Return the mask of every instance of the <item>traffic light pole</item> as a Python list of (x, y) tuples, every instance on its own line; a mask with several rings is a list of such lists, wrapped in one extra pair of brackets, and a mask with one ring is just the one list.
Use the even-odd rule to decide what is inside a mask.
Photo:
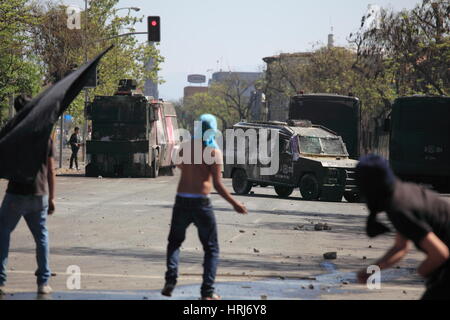
[[(86, 146), (87, 124), (87, 120), (86, 109), (89, 102), (88, 89), (84, 88), (85, 95), (84, 110), (84, 115), (83, 134), (82, 155), (82, 161), (85, 162), (86, 156)], [(87, 34), (88, 12), (87, 0), (85, 0), (85, 14), (84, 35), (84, 41), (85, 61), (85, 65), (88, 61), (88, 51)]]

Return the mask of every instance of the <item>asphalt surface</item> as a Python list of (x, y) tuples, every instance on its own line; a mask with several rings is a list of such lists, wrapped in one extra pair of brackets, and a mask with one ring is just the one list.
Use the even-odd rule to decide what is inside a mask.
[[(279, 199), (272, 188), (258, 188), (247, 196), (237, 196), (249, 209), (249, 215), (239, 215), (215, 193), (211, 196), (218, 224), (221, 255), (217, 278), (217, 292), (225, 299), (419, 299), (423, 291), (423, 283), (414, 270), (424, 255), (413, 249), (397, 267), (382, 273), (380, 289), (371, 290), (355, 282), (355, 271), (369, 265), (385, 252), (393, 242), (392, 235), (369, 240), (364, 232), (367, 210), (363, 204), (302, 201), (298, 190), (288, 199)], [(129, 178), (113, 179), (84, 177), (75, 173), (57, 177), (57, 211), (49, 219), (52, 277), (51, 284), (55, 292), (45, 297), (35, 295), (35, 248), (33, 239), (23, 219), (12, 235), (8, 270), (7, 294), (2, 299), (168, 299), (159, 294), (164, 283), (165, 255), (171, 213), (178, 177), (163, 176), (156, 179), (135, 179)], [(203, 254), (194, 226), (190, 226), (181, 253), (179, 286), (175, 289), (173, 299), (198, 299), (201, 281)], [(67, 285), (70, 275), (66, 270), (73, 264), (81, 269), (81, 286), (79, 290), (70, 290)], [(337, 252), (337, 260), (324, 260), (324, 252)], [(327, 223), (331, 230), (316, 231), (314, 227), (318, 223)], [(6, 180), (0, 180), (0, 194), (6, 189)], [(231, 180), (225, 180), (225, 184), (231, 189)]]

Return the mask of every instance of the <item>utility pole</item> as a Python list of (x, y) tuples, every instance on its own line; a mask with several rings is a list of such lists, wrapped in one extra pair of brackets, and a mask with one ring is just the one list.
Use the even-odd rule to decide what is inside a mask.
[[(84, 90), (85, 95), (84, 112), (83, 138), (82, 151), (82, 161), (85, 162), (86, 156), (86, 142), (88, 127), (87, 120), (87, 116), (86, 112), (89, 101), (88, 90), (86, 87)], [(88, 12), (88, 8), (87, 1), (89, 0), (85, 0), (85, 9), (84, 13), (85, 17), (84, 30), (84, 41), (85, 61), (85, 65), (88, 61), (88, 47), (87, 34)]]
[(12, 119), (13, 118), (15, 114), (14, 105), (14, 98), (15, 100), (14, 94), (11, 94), (9, 101), (9, 119)]
[[(62, 168), (62, 166), (63, 160), (62, 162), (63, 156), (63, 146), (64, 128), (64, 112), (61, 116), (60, 123), (60, 142), (59, 159), (59, 168)], [(59, 109), (59, 106), (58, 107)]]

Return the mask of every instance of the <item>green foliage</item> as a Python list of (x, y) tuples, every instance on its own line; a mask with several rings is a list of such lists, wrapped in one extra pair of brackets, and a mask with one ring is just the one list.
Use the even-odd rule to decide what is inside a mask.
[[(351, 36), (351, 40), (356, 46), (358, 53), (357, 65), (364, 75), (377, 78), (382, 77), (387, 73), (393, 76), (393, 82), (397, 95), (408, 95), (416, 93), (423, 94), (433, 94), (446, 95), (450, 94), (450, 2), (446, 0), (424, 0), (410, 11), (406, 10), (397, 13), (388, 9), (382, 9), (378, 26), (370, 26), (365, 30)], [(363, 17), (363, 26), (366, 19)]]
[(193, 130), (193, 123), (201, 114), (208, 113), (215, 115), (220, 120), (218, 123), (220, 129), (224, 129), (229, 127), (239, 120), (239, 115), (236, 109), (228, 106), (226, 100), (215, 92), (210, 90), (206, 93), (197, 93), (188, 97), (182, 102), (174, 103), (178, 113), (178, 118), (182, 127), (189, 130)]
[[(66, 7), (52, 1), (48, 1), (45, 6), (35, 6), (37, 15), (43, 17), (43, 22), (34, 29), (35, 40), (34, 47), (39, 52), (45, 67), (45, 80), (50, 83), (58, 80), (70, 71), (73, 67), (82, 65), (87, 59), (91, 59), (104, 49), (112, 44), (115, 46), (101, 61), (98, 71), (100, 83), (95, 89), (88, 89), (90, 102), (95, 95), (112, 95), (116, 90), (120, 79), (129, 78), (137, 80), (139, 87), (143, 87), (145, 80), (150, 79), (161, 82), (157, 77), (157, 73), (163, 60), (155, 46), (150, 46), (145, 43), (141, 45), (133, 35), (118, 38), (118, 35), (136, 31), (134, 26), (138, 22), (142, 21), (143, 17), (138, 18), (131, 16), (131, 11), (125, 16), (121, 16), (115, 7), (119, 0), (98, 0), (91, 2), (86, 15), (81, 11), (81, 30), (71, 30), (67, 28), (67, 22)], [(79, 125), (83, 121), (84, 109), (84, 93), (81, 93), (74, 101), (68, 111)], [(153, 59), (153, 67), (150, 71), (145, 67), (150, 59)]]
[[(116, 46), (102, 60), (99, 69), (100, 85), (94, 89), (89, 89), (89, 101), (96, 95), (112, 95), (116, 90), (120, 79), (129, 78), (137, 80), (141, 88), (147, 78), (162, 83), (157, 77), (157, 73), (163, 60), (157, 48), (146, 43), (139, 43), (134, 35), (117, 37), (121, 34), (135, 32), (136, 23), (142, 21), (143, 17), (134, 17), (130, 11), (124, 16), (115, 8), (119, 0), (102, 0), (90, 1), (87, 13), (81, 11), (81, 30), (67, 28), (68, 17), (66, 13), (67, 7), (60, 2), (52, 0), (11, 0), (0, 2), (0, 123), (7, 119), (9, 100), (15, 94), (25, 93), (34, 95), (47, 86), (59, 80), (74, 69), (94, 57), (104, 49), (112, 44)], [(80, 93), (68, 110), (75, 118), (77, 124), (82, 124), (84, 116), (84, 93)], [(146, 68), (149, 59), (153, 59), (153, 69)]]
[(10, 0), (0, 2), (0, 125), (7, 120), (8, 113), (9, 101), (13, 95), (18, 93), (35, 94), (39, 91), (40, 87), (41, 69), (37, 62), (37, 58), (30, 48), (30, 42), (29, 31), (32, 26), (39, 23), (39, 19), (33, 16), (27, 0)]

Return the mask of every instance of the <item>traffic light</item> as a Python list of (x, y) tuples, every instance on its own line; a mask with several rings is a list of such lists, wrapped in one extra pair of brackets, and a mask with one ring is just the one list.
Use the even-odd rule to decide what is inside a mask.
[(99, 76), (97, 71), (97, 67), (96, 67), (89, 72), (87, 76), (88, 78), (84, 87), (85, 88), (95, 88), (98, 84)]
[(148, 41), (151, 42), (160, 42), (160, 17), (158, 16), (148, 16)]

